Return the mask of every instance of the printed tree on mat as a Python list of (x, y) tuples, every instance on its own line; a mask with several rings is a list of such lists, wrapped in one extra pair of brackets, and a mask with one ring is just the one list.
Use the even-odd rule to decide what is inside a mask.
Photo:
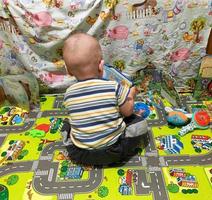
[(18, 182), (19, 178), (19, 176), (17, 175), (12, 175), (8, 177), (7, 182), (8, 185), (14, 185)]
[(199, 34), (201, 30), (205, 27), (206, 23), (206, 18), (202, 17), (199, 17), (195, 19), (191, 22), (190, 28), (194, 33), (196, 36), (195, 42), (199, 43), (200, 41)]
[(8, 188), (4, 185), (0, 184), (0, 199), (3, 200), (9, 200), (9, 193)]
[(178, 193), (179, 191), (179, 186), (178, 185), (173, 183), (172, 181), (170, 184), (168, 184), (167, 188), (169, 192), (174, 193)]
[(109, 190), (106, 186), (102, 186), (98, 188), (98, 196), (102, 198), (108, 196)]

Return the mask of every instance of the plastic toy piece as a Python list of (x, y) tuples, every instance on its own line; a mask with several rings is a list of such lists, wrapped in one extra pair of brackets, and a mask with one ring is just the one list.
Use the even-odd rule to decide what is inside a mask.
[(144, 119), (148, 117), (150, 113), (150, 109), (149, 109), (148, 105), (144, 104), (146, 103), (137, 102), (139, 103), (135, 103), (134, 108), (135, 113), (141, 115), (141, 117), (145, 118)]
[(192, 117), (192, 121), (186, 126), (185, 126), (177, 133), (181, 136), (183, 136), (190, 132), (191, 132), (195, 129), (205, 129), (209, 128), (210, 121), (210, 117), (206, 111), (198, 111), (194, 113)]
[(210, 121), (210, 118), (207, 112), (205, 111), (201, 111), (197, 112), (194, 116), (195, 121), (198, 125), (198, 126), (202, 127), (203, 125), (204, 127), (209, 125)]

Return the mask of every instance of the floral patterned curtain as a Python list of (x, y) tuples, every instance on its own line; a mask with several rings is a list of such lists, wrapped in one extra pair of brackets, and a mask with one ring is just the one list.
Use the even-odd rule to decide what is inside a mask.
[[(38, 81), (41, 92), (57, 91), (61, 92), (74, 81), (74, 78), (66, 75), (65, 66), (61, 56), (63, 41), (67, 38), (69, 34), (75, 31), (86, 32), (94, 36), (99, 40), (103, 50), (105, 62), (115, 66), (127, 73), (133, 76), (138, 76), (145, 67), (154, 67), (160, 70), (165, 74), (171, 75), (176, 88), (188, 87), (187, 82), (197, 75), (201, 59), (205, 54), (205, 49), (212, 22), (212, 0), (125, 0), (23, 0), (0, 0), (0, 104), (6, 103), (22, 102), (18, 104), (24, 105), (28, 98), (30, 104), (36, 104), (38, 95)], [(16, 93), (21, 94), (18, 100)]]

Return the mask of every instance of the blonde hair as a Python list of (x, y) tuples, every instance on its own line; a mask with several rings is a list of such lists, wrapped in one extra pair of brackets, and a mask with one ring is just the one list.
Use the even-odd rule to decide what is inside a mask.
[(102, 58), (102, 53), (101, 48), (97, 40), (93, 37), (87, 34), (83, 33), (76, 33), (68, 37), (64, 44), (63, 51), (63, 56), (66, 66), (68, 73), (72, 75), (76, 76), (76, 78), (82, 78), (88, 74), (90, 73), (92, 76), (92, 72), (95, 76), (98, 71), (99, 64)]

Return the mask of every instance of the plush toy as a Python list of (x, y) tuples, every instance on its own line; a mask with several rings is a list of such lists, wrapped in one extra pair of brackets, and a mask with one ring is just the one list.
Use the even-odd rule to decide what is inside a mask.
[(174, 109), (173, 111), (173, 109), (169, 107), (165, 107), (165, 111), (167, 112), (167, 116), (166, 118), (168, 123), (174, 126), (183, 126), (187, 125), (190, 121), (191, 117), (191, 114), (188, 113), (181, 109)]

